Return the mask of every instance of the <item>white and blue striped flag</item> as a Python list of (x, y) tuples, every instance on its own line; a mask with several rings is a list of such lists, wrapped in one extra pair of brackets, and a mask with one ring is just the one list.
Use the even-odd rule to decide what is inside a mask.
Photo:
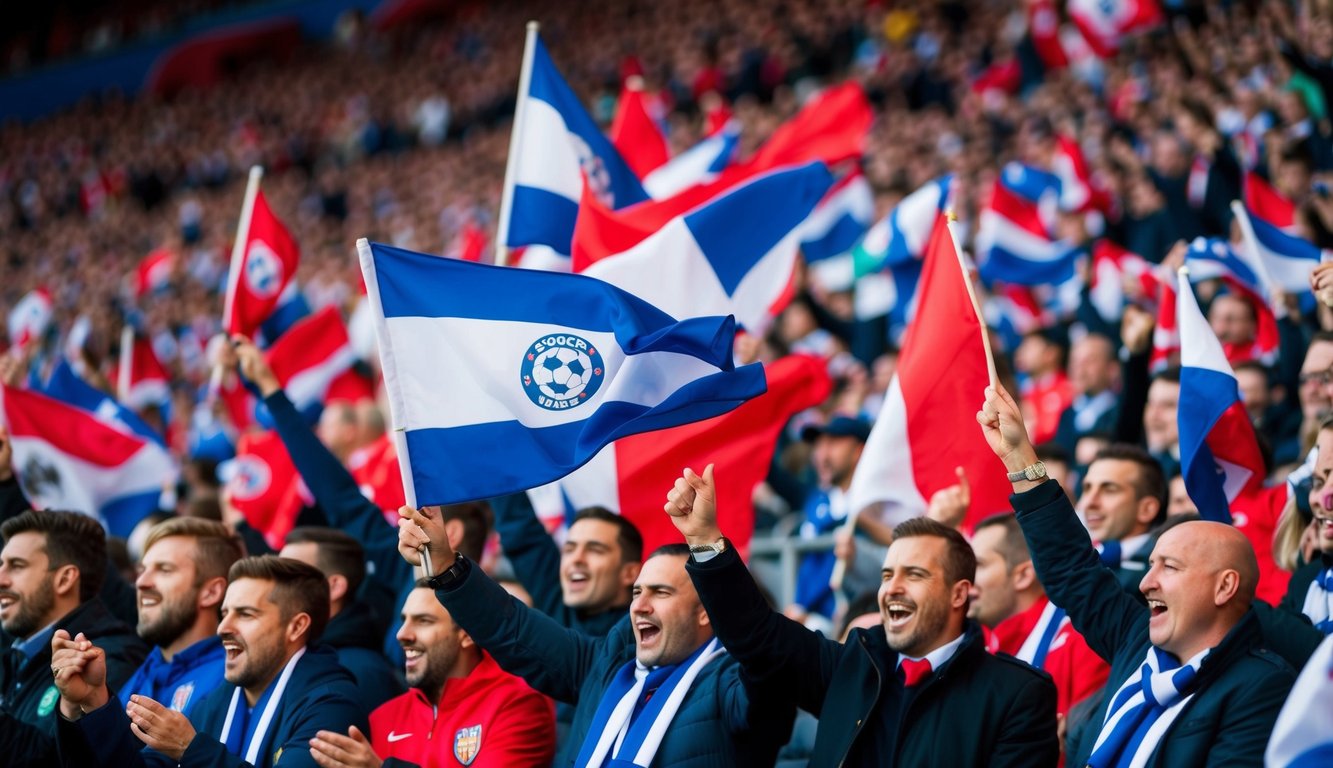
[(762, 365), (734, 367), (731, 356), (736, 324), (733, 317), (702, 317), (678, 321), (644, 301), (607, 283), (586, 276), (487, 266), (435, 257), (360, 240), (357, 248), (372, 308), (409, 506), (445, 504), (517, 492), (559, 479), (591, 459), (602, 447), (621, 437), (715, 417), (766, 391)]

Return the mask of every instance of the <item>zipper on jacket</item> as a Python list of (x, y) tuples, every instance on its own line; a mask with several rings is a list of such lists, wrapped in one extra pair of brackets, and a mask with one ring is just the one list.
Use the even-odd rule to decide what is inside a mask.
[(845, 765), (847, 755), (859, 734), (868, 722), (870, 714), (874, 712), (874, 706), (882, 692), (882, 674), (877, 664), (875, 664), (873, 655), (865, 645), (865, 639), (858, 636), (858, 641), (871, 660), (871, 666), (875, 673), (876, 687), (876, 697), (871, 703), (871, 707), (858, 722), (854, 729), (852, 738), (848, 744), (847, 751), (842, 756), (838, 764), (839, 768)]

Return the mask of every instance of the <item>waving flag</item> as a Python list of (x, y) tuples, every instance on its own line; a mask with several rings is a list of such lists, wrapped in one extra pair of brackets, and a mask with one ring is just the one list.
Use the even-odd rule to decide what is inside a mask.
[(268, 545), (276, 549), (281, 547), (303, 506), (311, 500), (309, 492), (305, 490), (285, 446), (275, 431), (248, 431), (238, 440), (236, 457), (219, 465), (218, 476), (224, 483), (232, 504), (245, 518), (248, 524), (263, 535)]
[(120, 431), (125, 432), (166, 447), (163, 437), (139, 417), (135, 412), (85, 381), (77, 375), (68, 361), (62, 358), (57, 363), (44, 387), (40, 388), (40, 393), (90, 413), (104, 423)]
[(273, 214), (258, 184), (257, 175), (252, 182), (255, 189), (248, 225), (237, 238), (242, 243), (240, 257), (229, 275), (228, 288), (224, 309), (223, 326), (227, 333), (252, 337), (278, 306), (295, 275), (299, 260), (299, 251), (295, 242), (279, 219)]
[(803, 167), (766, 174), (739, 186), (707, 204), (675, 218), (659, 228), (641, 219), (638, 208), (620, 212), (610, 212), (588, 199), (581, 214), (574, 263), (579, 272), (611, 284), (678, 318), (731, 314), (749, 331), (762, 331), (788, 299), (802, 225), (833, 182), (824, 165), (812, 163)]
[(1149, 367), (1151, 373), (1157, 373), (1171, 366), (1173, 360), (1178, 360), (1181, 342), (1177, 322), (1177, 300), (1174, 281), (1167, 279), (1159, 279), (1157, 294), (1157, 322), (1153, 333)]
[(1005, 164), (997, 181), (999, 185), (1023, 200), (1035, 204), (1045, 201), (1058, 202), (1061, 196), (1062, 188), (1061, 178), (1054, 173), (1015, 161)]
[(886, 218), (872, 226), (852, 251), (855, 279), (854, 307), (857, 319), (868, 319), (888, 315), (891, 335), (896, 337), (913, 318), (916, 307), (915, 297), (921, 270), (921, 259), (937, 218), (950, 204), (951, 176), (945, 175), (927, 183), (901, 200)]
[(1126, 250), (1108, 240), (1102, 239), (1095, 244), (1092, 254), (1093, 265), (1089, 299), (1092, 305), (1104, 319), (1110, 322), (1118, 322), (1128, 302), (1127, 290), (1139, 296), (1155, 301), (1159, 291), (1158, 280), (1155, 274), (1154, 265), (1139, 255)]
[(678, 155), (645, 176), (643, 180), (644, 189), (654, 199), (659, 200), (668, 198), (692, 186), (707, 184), (715, 180), (734, 161), (740, 138), (740, 124), (732, 119), (716, 133), (705, 138), (694, 146)]
[(1264, 466), (1252, 425), (1240, 399), (1237, 382), (1220, 343), (1210, 328), (1196, 301), (1187, 274), (1178, 276), (1178, 321), (1181, 338), (1181, 388), (1178, 412), (1181, 464), (1187, 491), (1204, 519), (1231, 523), (1230, 502), (1244, 491), (1255, 492), (1264, 479)]
[(161, 406), (169, 401), (171, 396), (170, 382), (171, 377), (165, 366), (161, 363), (149, 339), (138, 336), (127, 328), (122, 338), (122, 345), (118, 361), (111, 370), (110, 379), (115, 382), (119, 400), (136, 411), (151, 406)]
[(7, 320), (10, 343), (19, 350), (29, 342), (40, 339), (50, 324), (53, 312), (51, 296), (44, 288), (36, 288), (23, 296), (11, 310)]
[(964, 283), (964, 276), (943, 217), (939, 216), (925, 254), (918, 313), (904, 340), (898, 367), (849, 488), (851, 508), (858, 512), (874, 505), (884, 505), (883, 522), (893, 523), (924, 514), (931, 494), (957, 482), (953, 467), (963, 465), (971, 484), (972, 502), (965, 524), (969, 527), (982, 517), (1007, 509), (1009, 488), (1001, 463), (988, 451), (971, 411), (959, 404), (977, 401), (989, 383), (988, 364), (981, 338), (982, 328)]
[(1256, 267), (1261, 285), (1270, 291), (1279, 290), (1296, 294), (1311, 292), (1309, 281), (1313, 268), (1323, 261), (1333, 258), (1333, 254), (1296, 235), (1283, 231), (1277, 223), (1268, 221), (1246, 207), (1236, 203), (1233, 208), (1242, 231), (1250, 260)]
[(525, 91), (520, 94), (506, 173), (504, 194), (509, 205), (502, 204), (499, 241), (510, 248), (543, 245), (558, 254), (568, 255), (585, 179), (594, 196), (612, 210), (648, 199), (636, 175), (608, 140), (556, 68), (539, 35), (532, 31), (529, 37), (525, 66), (530, 72)]
[(1333, 764), (1333, 634), (1321, 642), (1300, 673), (1274, 725), (1265, 755), (1265, 768), (1309, 768)]
[(1084, 252), (1069, 243), (1052, 241), (1037, 204), (1015, 193), (1005, 181), (996, 181), (990, 206), (982, 212), (976, 240), (976, 249), (979, 256), (981, 277), (987, 282), (998, 281), (1020, 285), (1044, 285), (1065, 283), (1074, 277), (1078, 259)]
[(1294, 203), (1279, 193), (1264, 178), (1254, 171), (1247, 171), (1243, 180), (1244, 204), (1251, 218), (1260, 219), (1290, 234), (1295, 226), (1296, 207)]
[(671, 157), (666, 137), (659, 122), (650, 114), (649, 97), (643, 90), (643, 78), (636, 76), (627, 79), (622, 89), (616, 114), (610, 129), (611, 142), (637, 176), (643, 178), (666, 163)]
[(273, 344), (288, 330), (311, 314), (311, 309), (297, 281), (293, 279), (282, 292), (272, 312), (261, 324), (257, 341), (265, 347)]
[(1101, 59), (1111, 58), (1118, 52), (1125, 38), (1134, 33), (1150, 29), (1160, 25), (1164, 19), (1158, 0), (1069, 0), (1067, 8), (1070, 18), (1086, 39), (1088, 44)]
[(567, 475), (617, 438), (721, 415), (765, 390), (762, 366), (732, 367), (734, 319), (713, 317), (677, 321), (638, 298), (601, 281), (581, 276), (492, 267), (430, 256), (358, 241), (362, 270), (376, 314), (379, 349), (396, 429), (395, 434), (408, 505), (420, 506), (491, 497), (535, 487)]
[(169, 248), (163, 247), (154, 250), (142, 259), (137, 267), (135, 283), (136, 298), (141, 299), (146, 296), (156, 293), (166, 288), (170, 281), (176, 262), (176, 254)]
[(141, 518), (155, 510), (163, 484), (175, 478), (175, 466), (160, 444), (109, 426), (89, 413), (35, 392), (0, 387), (0, 408), (13, 445), (13, 464), (24, 492), (35, 508), (75, 510), (99, 517), (111, 535), (126, 537)]
[(663, 488), (669, 488), (684, 466), (700, 468), (714, 462), (719, 483), (718, 512), (728, 536), (742, 553), (747, 553), (754, 522), (752, 495), (755, 487), (766, 478), (779, 434), (792, 416), (823, 401), (833, 386), (822, 359), (794, 354), (764, 367), (769, 390), (726, 414), (702, 421), (620, 439), (599, 453), (593, 460), (556, 484), (563, 498), (573, 510), (595, 505), (618, 511), (633, 521), (644, 537), (645, 552), (681, 539), (667, 517), (657, 513)]
[(1056, 137), (1056, 147), (1052, 162), (1052, 171), (1059, 181), (1059, 194), (1060, 206), (1062, 210), (1074, 212), (1083, 212), (1095, 210), (1105, 212), (1110, 208), (1110, 194), (1095, 182), (1082, 151), (1077, 142), (1066, 136), (1061, 135)]
[(849, 253), (866, 232), (874, 216), (874, 198), (869, 184), (860, 172), (856, 171), (845, 176), (833, 185), (801, 226), (801, 251), (807, 263), (813, 263)]
[(333, 382), (354, 364), (356, 357), (351, 347), (347, 332), (337, 308), (330, 306), (294, 326), (266, 351), (266, 359), (292, 402), (299, 410), (306, 412), (322, 407)]
[(1236, 362), (1258, 360), (1267, 364), (1276, 360), (1280, 341), (1276, 315), (1266, 298), (1261, 277), (1227, 242), (1216, 238), (1197, 238), (1190, 244), (1186, 259), (1190, 280), (1196, 282), (1208, 279), (1220, 279), (1230, 290), (1252, 307), (1256, 320), (1256, 337), (1252, 345), (1238, 346), (1233, 343), (1224, 344), (1227, 360)]

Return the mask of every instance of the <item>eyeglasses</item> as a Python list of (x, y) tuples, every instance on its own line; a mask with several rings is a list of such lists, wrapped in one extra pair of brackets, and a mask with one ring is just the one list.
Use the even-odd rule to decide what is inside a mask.
[(1328, 386), (1333, 383), (1333, 368), (1319, 372), (1304, 373), (1299, 376), (1299, 383), (1302, 388), (1312, 383), (1322, 386)]

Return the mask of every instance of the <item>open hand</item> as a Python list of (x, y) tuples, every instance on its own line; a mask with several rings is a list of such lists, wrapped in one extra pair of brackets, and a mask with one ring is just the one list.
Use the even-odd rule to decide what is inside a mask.
[(196, 735), (194, 727), (184, 714), (173, 710), (146, 696), (132, 695), (125, 711), (131, 722), (131, 731), (146, 745), (178, 762)]
[(310, 742), (311, 756), (317, 764), (325, 768), (380, 768), (382, 761), (375, 753), (365, 735), (355, 726), (350, 726), (346, 736), (334, 732), (322, 730)]

